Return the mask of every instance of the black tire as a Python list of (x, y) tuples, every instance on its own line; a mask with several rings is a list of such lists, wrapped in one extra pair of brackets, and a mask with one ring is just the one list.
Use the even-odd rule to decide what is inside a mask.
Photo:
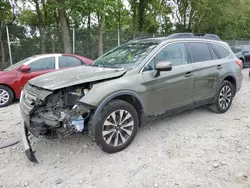
[(243, 59), (239, 59), (243, 62), (242, 63), (243, 68), (247, 68), (248, 67)]
[[(232, 103), (235, 91), (235, 87), (228, 81), (224, 80), (226, 81), (223, 81), (221, 85), (217, 94), (215, 103), (209, 106), (209, 108), (212, 112), (219, 113), (225, 113), (230, 107)], [(221, 100), (223, 100), (222, 98), (224, 98), (228, 103), (229, 104), (223, 107), (225, 108), (222, 108), (222, 103), (220, 103), (220, 96), (223, 89), (223, 88), (225, 89), (226, 88), (230, 88), (230, 92), (227, 95), (231, 94), (231, 97), (229, 102), (222, 96), (221, 96)]]
[(0, 96), (1, 94), (1, 93), (6, 92), (8, 96), (8, 97), (7, 101), (1, 100), (1, 95), (0, 98), (0, 108), (3, 107), (10, 105), (13, 101), (14, 97), (14, 95), (12, 91), (9, 87), (2, 85), (0, 85)]
[[(134, 107), (129, 103), (125, 101), (121, 100), (112, 100), (106, 105), (104, 107), (97, 116), (97, 117), (94, 122), (92, 118), (89, 123), (90, 124), (89, 131), (89, 135), (105, 153), (115, 153), (120, 151), (124, 149), (129, 146), (135, 137), (137, 133), (139, 125), (139, 119), (138, 114)], [(133, 125), (133, 129), (128, 131), (132, 131), (130, 135), (123, 131), (124, 129), (125, 128), (120, 128), (120, 130), (113, 131), (108, 134), (107, 133), (107, 137), (112, 137), (111, 140), (110, 144), (107, 143), (109, 139), (108, 140), (107, 138), (105, 142), (104, 134), (103, 136), (105, 130), (102, 130), (107, 127), (109, 127), (103, 123), (109, 118), (111, 118), (111, 114), (116, 113), (114, 114), (119, 115), (120, 111), (121, 111), (124, 110), (122, 117), (119, 116), (120, 120), (116, 120), (117, 122), (126, 119), (127, 115), (131, 117), (124, 122), (131, 121)], [(121, 124), (122, 125), (115, 125), (117, 126), (110, 125), (111, 128), (107, 132), (113, 129), (119, 129), (116, 127), (121, 126), (125, 126)], [(111, 143), (115, 144), (116, 137), (120, 145), (116, 146), (112, 146), (110, 145)], [(127, 140), (123, 144), (122, 136), (124, 139), (126, 135), (127, 136)], [(115, 116), (115, 119), (117, 119), (117, 116)], [(130, 123), (126, 124), (127, 125)], [(126, 129), (127, 130), (128, 126)], [(114, 134), (112, 133), (115, 132)], [(115, 136), (110, 136), (113, 135)]]

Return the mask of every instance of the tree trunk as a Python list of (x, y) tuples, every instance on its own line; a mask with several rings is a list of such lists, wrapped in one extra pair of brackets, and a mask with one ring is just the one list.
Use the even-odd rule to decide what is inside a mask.
[(56, 49), (55, 51), (55, 36), (51, 34), (51, 43), (52, 49), (52, 53), (55, 53)]
[(41, 13), (38, 0), (34, 0), (37, 14), (39, 23), (40, 23), (38, 29), (39, 29), (40, 37), (40, 41), (41, 53), (45, 53), (45, 39), (43, 31), (43, 26), (44, 26), (43, 22), (42, 13)]
[(136, 36), (136, 27), (137, 15), (137, 11), (136, 0), (132, 0), (131, 3), (132, 10), (133, 14), (133, 38), (137, 37)]
[[(59, 9), (59, 16), (61, 28), (62, 34), (63, 43), (64, 47), (64, 52), (67, 53), (72, 53), (72, 46), (70, 36), (69, 27), (67, 19), (66, 11), (63, 9)], [(59, 3), (63, 3), (62, 2), (58, 0)]]
[(120, 43), (120, 36), (121, 22), (121, 2), (122, 1), (118, 0), (118, 24), (117, 28), (118, 28), (117, 34), (118, 36), (117, 37), (118, 43), (117, 43), (119, 47)]
[(87, 26), (88, 40), (88, 46), (87, 44), (88, 50), (88, 57), (93, 58), (92, 56), (91, 47), (91, 11), (90, 7), (91, 8), (88, 0), (88, 21)]
[(189, 21), (187, 30), (190, 31), (192, 31), (192, 25), (193, 21), (194, 9), (192, 5), (191, 8), (189, 16)]
[(147, 5), (147, 2), (148, 4), (147, 0), (141, 0), (139, 1), (138, 14), (139, 19), (138, 23), (139, 21), (138, 26), (138, 31), (141, 32), (144, 30), (145, 18), (145, 14), (144, 16)]
[(42, 54), (45, 53), (45, 44), (44, 37), (45, 39), (42, 26), (39, 26), (40, 40), (41, 52)]
[(103, 54), (103, 33), (104, 21), (104, 17), (103, 15), (98, 13), (98, 56), (102, 56)]
[(1, 35), (3, 35), (3, 31), (4, 27), (3, 23), (1, 23), (0, 28), (0, 40), (1, 54), (1, 61), (0, 70), (2, 68), (5, 62), (6, 57), (5, 53), (5, 49), (3, 40), (3, 36)]

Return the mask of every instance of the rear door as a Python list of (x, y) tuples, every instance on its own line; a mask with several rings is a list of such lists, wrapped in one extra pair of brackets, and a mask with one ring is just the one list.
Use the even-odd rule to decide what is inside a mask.
[(195, 102), (204, 100), (214, 96), (216, 93), (217, 86), (220, 80), (220, 71), (222, 71), (223, 67), (223, 62), (219, 57), (215, 50), (214, 49), (210, 44), (202, 42), (188, 42), (188, 44), (194, 69), (194, 94), (193, 98)]
[[(174, 108), (189, 104), (193, 102), (193, 98), (194, 81), (193, 68), (192, 64), (190, 64), (185, 43), (183, 41), (178, 43), (168, 44), (161, 50), (155, 56), (144, 69), (143, 74), (144, 83), (145, 89), (145, 95), (143, 96), (146, 100), (147, 104), (147, 109), (149, 114), (156, 114), (161, 113)], [(159, 76), (155, 77), (154, 74), (155, 70), (155, 65), (161, 61), (167, 61), (172, 62), (173, 66), (172, 71), (161, 71)]]
[(31, 79), (38, 76), (55, 70), (55, 57), (53, 56), (51, 57), (43, 57), (39, 59), (37, 59), (27, 65), (31, 66), (29, 67), (32, 69), (28, 72), (19, 72), (19, 79), (20, 91), (21, 91), (25, 84)]

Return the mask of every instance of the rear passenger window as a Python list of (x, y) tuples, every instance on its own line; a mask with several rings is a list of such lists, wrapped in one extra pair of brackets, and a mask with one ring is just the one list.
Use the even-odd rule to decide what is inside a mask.
[(59, 59), (59, 68), (70, 67), (78, 66), (82, 65), (82, 62), (78, 59), (74, 57), (70, 56), (60, 56)]
[(217, 51), (221, 58), (225, 58), (229, 56), (230, 54), (230, 52), (222, 46), (217, 44), (213, 44), (214, 47), (216, 51)]
[(193, 61), (193, 63), (207, 61), (212, 60), (212, 59), (209, 48), (208, 44), (204, 43), (197, 43), (199, 42), (195, 43), (196, 42), (192, 43), (189, 43), (189, 47), (190, 47), (191, 54)]
[(214, 60), (219, 59), (213, 48), (209, 45), (209, 48), (212, 60)]

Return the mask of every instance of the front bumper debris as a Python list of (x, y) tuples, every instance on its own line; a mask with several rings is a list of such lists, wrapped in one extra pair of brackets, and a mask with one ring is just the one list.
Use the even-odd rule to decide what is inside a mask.
[(24, 147), (25, 153), (29, 160), (34, 163), (38, 163), (38, 162), (34, 154), (34, 151), (32, 150), (28, 136), (29, 133), (27, 128), (26, 127), (24, 122), (22, 123), (21, 124), (21, 132), (22, 142)]

